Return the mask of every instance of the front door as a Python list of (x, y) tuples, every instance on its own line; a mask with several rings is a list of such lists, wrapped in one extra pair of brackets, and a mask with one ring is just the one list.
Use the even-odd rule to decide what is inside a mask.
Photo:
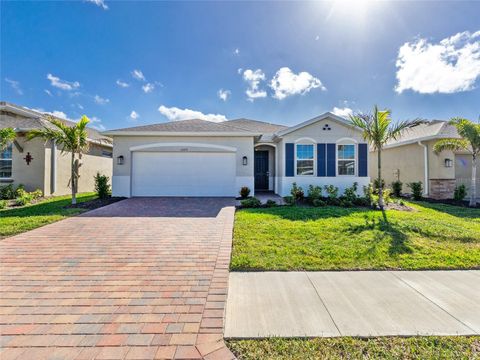
[(255, 151), (254, 165), (255, 177), (255, 190), (269, 190), (269, 171), (268, 173), (269, 165), (269, 151)]

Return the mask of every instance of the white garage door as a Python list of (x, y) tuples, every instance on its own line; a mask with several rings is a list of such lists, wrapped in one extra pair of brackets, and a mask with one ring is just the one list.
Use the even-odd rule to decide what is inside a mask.
[(235, 173), (236, 161), (234, 153), (194, 152), (190, 153), (168, 152), (134, 152), (132, 167), (132, 196), (235, 196)]

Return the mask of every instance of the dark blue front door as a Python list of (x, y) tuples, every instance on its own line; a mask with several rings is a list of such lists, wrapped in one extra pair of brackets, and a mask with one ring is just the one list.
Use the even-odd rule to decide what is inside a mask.
[(254, 165), (255, 183), (255, 190), (268, 190), (269, 176), (268, 170), (269, 166), (268, 151), (255, 151)]

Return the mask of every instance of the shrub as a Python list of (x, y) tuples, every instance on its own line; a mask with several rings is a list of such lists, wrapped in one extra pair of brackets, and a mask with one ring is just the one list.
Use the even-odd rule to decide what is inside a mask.
[(391, 183), (392, 187), (393, 195), (396, 197), (401, 197), (403, 184), (401, 181), (398, 180)]
[(24, 206), (31, 203), (33, 199), (33, 197), (32, 193), (25, 192), (23, 195), (15, 199), (15, 201), (16, 205), (20, 206)]
[(368, 204), (372, 204), (372, 196), (374, 192), (373, 190), (373, 186), (371, 183), (368, 185), (363, 187), (364, 198), (370, 203)]
[(406, 185), (411, 189), (412, 193), (412, 196), (414, 200), (421, 200), (422, 198), (423, 189), (423, 185), (421, 181), (417, 182), (412, 182)]
[(256, 208), (261, 206), (261, 201), (258, 199), (254, 197), (252, 197), (247, 199), (241, 200), (241, 206), (245, 208)]
[(19, 184), (16, 189), (14, 194), (15, 198), (20, 197), (24, 192), (25, 194), (25, 186), (23, 184)]
[(295, 205), (295, 201), (293, 197), (291, 196), (287, 196), (283, 197), (283, 199), (286, 205)]
[[(379, 187), (379, 183), (378, 178), (375, 178), (373, 183), (373, 187), (375, 191), (378, 191)], [(385, 187), (385, 180), (383, 179), (381, 179), (382, 189), (386, 188)]]
[(339, 189), (333, 185), (325, 185), (325, 188), (324, 186), (328, 198), (333, 199), (338, 198), (338, 195)]
[(4, 209), (6, 208), (8, 203), (7, 200), (0, 200), (0, 209)]
[(358, 183), (356, 182), (355, 181), (351, 187), (348, 187), (344, 190), (343, 199), (353, 204), (357, 198)]
[(14, 199), (15, 197), (15, 191), (12, 184), (10, 184), (0, 188), (0, 199), (8, 200), (10, 199)]
[(266, 201), (265, 205), (268, 207), (276, 207), (277, 205), (276, 201), (270, 199)]
[(354, 206), (353, 202), (345, 198), (341, 198), (343, 199), (339, 199), (339, 206), (344, 207), (352, 207)]
[(463, 201), (465, 198), (467, 194), (466, 188), (464, 184), (462, 184), (454, 188), (454, 200), (459, 201)]
[(97, 172), (97, 173), (94, 178), (95, 182), (95, 191), (97, 195), (100, 199), (104, 199), (108, 198), (111, 194), (111, 191), (109, 183), (108, 185), (109, 179), (108, 177)]
[(243, 188), (242, 186), (239, 193), (242, 199), (244, 199), (248, 198), (249, 195), (251, 191), (247, 186), (243, 186)]
[(290, 193), (295, 203), (304, 199), (304, 192), (302, 188), (298, 186), (297, 185), (295, 181), (292, 185), (292, 186)]
[(29, 194), (33, 195), (32, 196), (34, 200), (36, 200), (42, 197), (43, 196), (43, 192), (39, 189), (37, 189)]
[(315, 207), (321, 207), (326, 206), (326, 202), (324, 200), (317, 198), (312, 201), (312, 205)]
[(307, 198), (308, 196), (308, 200), (312, 205), (315, 200), (318, 200), (322, 198), (322, 188), (319, 186), (310, 185), (308, 191)]

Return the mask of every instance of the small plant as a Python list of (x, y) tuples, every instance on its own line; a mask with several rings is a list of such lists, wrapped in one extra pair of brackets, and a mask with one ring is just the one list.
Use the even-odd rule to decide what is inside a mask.
[(392, 186), (393, 195), (398, 198), (399, 197), (401, 197), (403, 184), (401, 181), (397, 180), (397, 181), (392, 182), (391, 186)]
[(244, 199), (248, 198), (248, 195), (249, 197), (251, 191), (247, 186), (243, 186), (240, 190), (239, 195), (240, 193), (241, 198)]
[(8, 204), (7, 200), (0, 200), (0, 209), (4, 209), (6, 208)]
[(15, 191), (12, 184), (10, 184), (0, 188), (0, 199), (8, 200), (16, 198), (15, 197)]
[(25, 186), (23, 184), (19, 184), (16, 189), (14, 194), (15, 198), (20, 197), (25, 191)]
[(321, 199), (317, 198), (312, 201), (312, 205), (315, 207), (322, 207), (327, 205), (325, 201)]
[(414, 200), (420, 200), (422, 199), (423, 189), (423, 185), (421, 181), (417, 182), (412, 182), (407, 184), (407, 186), (411, 189), (412, 193), (412, 196)]
[(261, 206), (261, 201), (258, 199), (254, 197), (252, 197), (247, 199), (241, 200), (241, 206), (245, 208), (256, 208)]
[(322, 198), (322, 188), (319, 186), (310, 185), (308, 191), (307, 198), (308, 196), (308, 200), (312, 205), (315, 200), (318, 200)]
[(324, 187), (327, 194), (327, 197), (331, 199), (338, 198), (339, 189), (333, 185), (325, 185), (325, 187)]
[(111, 194), (111, 191), (109, 183), (108, 185), (109, 179), (108, 177), (97, 172), (97, 173), (94, 178), (95, 184), (95, 191), (97, 195), (100, 199), (104, 199), (108, 198)]
[[(378, 193), (379, 185), (380, 183), (378, 178), (376, 178), (373, 183), (373, 187), (376, 193), (377, 191)], [(383, 179), (381, 179), (382, 189), (386, 188), (385, 187), (385, 180)]]
[(17, 206), (24, 206), (31, 203), (33, 200), (33, 196), (31, 193), (25, 192), (23, 195), (15, 199), (15, 202)]
[(270, 199), (266, 201), (265, 205), (268, 207), (275, 207), (279, 205), (276, 202), (276, 201)]
[(466, 187), (464, 184), (462, 184), (454, 188), (454, 200), (457, 201), (463, 201), (465, 198), (467, 194)]
[(37, 189), (29, 194), (33, 195), (32, 196), (34, 200), (36, 200), (42, 197), (43, 196), (43, 192), (39, 189)]
[(285, 196), (284, 198), (283, 196), (284, 203), (287, 205), (295, 205), (295, 201), (293, 197), (291, 196)]
[(304, 192), (302, 188), (298, 186), (297, 185), (295, 181), (292, 185), (291, 191), (290, 192), (292, 197), (295, 202), (298, 202), (304, 199)]
[(353, 204), (356, 200), (358, 196), (357, 197), (358, 183), (356, 182), (355, 181), (351, 187), (349, 187), (345, 188), (343, 196), (343, 199)]

